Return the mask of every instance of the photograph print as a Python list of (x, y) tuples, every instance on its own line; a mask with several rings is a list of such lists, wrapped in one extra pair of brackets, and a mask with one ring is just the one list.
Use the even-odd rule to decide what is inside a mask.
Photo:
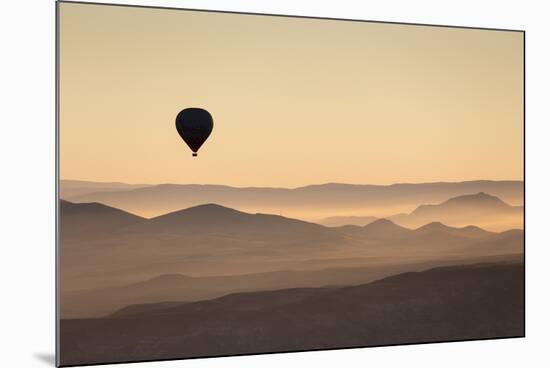
[(57, 2), (58, 131), (58, 222), (57, 353), (60, 366), (209, 357), (517, 337), (524, 337), (524, 31), (515, 31), (140, 7)]

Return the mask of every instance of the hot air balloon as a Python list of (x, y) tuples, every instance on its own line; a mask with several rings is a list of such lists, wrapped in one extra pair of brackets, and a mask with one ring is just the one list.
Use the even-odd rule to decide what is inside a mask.
[(176, 128), (180, 136), (193, 152), (192, 156), (197, 156), (197, 152), (209, 136), (213, 128), (213, 120), (211, 114), (206, 110), (199, 108), (186, 108), (178, 113), (176, 120)]

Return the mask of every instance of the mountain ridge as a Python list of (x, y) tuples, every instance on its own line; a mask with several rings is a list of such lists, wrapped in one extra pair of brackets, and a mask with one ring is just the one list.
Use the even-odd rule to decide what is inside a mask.
[(437, 203), (459, 195), (481, 192), (486, 192), (515, 203), (523, 203), (523, 181), (466, 181), (453, 183), (448, 182), (438, 183), (379, 185), (339, 184), (327, 184), (313, 185), (294, 188), (254, 187), (236, 187), (220, 185), (186, 184), (162, 184), (126, 190), (93, 193), (65, 198), (74, 202), (101, 202), (149, 218), (197, 205), (210, 202), (255, 213), (277, 213), (288, 217), (305, 219), (309, 221), (322, 222), (321, 218), (333, 216), (350, 216), (362, 212), (377, 217), (387, 217), (396, 213), (404, 212), (408, 213), (422, 203)]
[(475, 194), (466, 194), (450, 198), (437, 204), (424, 204), (417, 206), (414, 210), (407, 214), (402, 214), (391, 216), (388, 218), (400, 225), (407, 227), (416, 227), (433, 222), (440, 222), (457, 227), (463, 227), (474, 224), (492, 231), (500, 231), (505, 229), (521, 227), (523, 223), (523, 206), (513, 206), (507, 203), (498, 197), (484, 192), (479, 192)]
[[(138, 360), (155, 357), (168, 359), (238, 354), (352, 347), (520, 336), (524, 336), (524, 263), (467, 267), (455, 267), (403, 274), (362, 285), (329, 289), (289, 289), (270, 292), (236, 294), (216, 299), (178, 305), (159, 305), (134, 307), (135, 313), (107, 318), (85, 319), (61, 319), (60, 334), (63, 341), (61, 356), (63, 365), (77, 365), (85, 359), (86, 363)], [(185, 341), (185, 350), (181, 348), (181, 341)]]

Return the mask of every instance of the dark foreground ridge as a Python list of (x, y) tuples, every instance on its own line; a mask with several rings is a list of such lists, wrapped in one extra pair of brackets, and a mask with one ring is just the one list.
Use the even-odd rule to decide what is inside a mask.
[(524, 336), (524, 267), (522, 263), (444, 267), (421, 272), (405, 273), (358, 286), (330, 288), (287, 289), (274, 291), (233, 294), (211, 300), (180, 304), (141, 306), (130, 313), (116, 313), (109, 318), (61, 320), (61, 365), (166, 359), (334, 348)]

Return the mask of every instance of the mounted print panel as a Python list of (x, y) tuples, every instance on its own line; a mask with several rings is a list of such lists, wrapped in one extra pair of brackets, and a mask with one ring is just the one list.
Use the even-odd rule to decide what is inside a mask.
[(524, 337), (524, 32), (515, 31), (187, 10), (58, 2), (58, 158), (59, 180), (58, 227), (58, 364), (63, 366), (467, 340)]

